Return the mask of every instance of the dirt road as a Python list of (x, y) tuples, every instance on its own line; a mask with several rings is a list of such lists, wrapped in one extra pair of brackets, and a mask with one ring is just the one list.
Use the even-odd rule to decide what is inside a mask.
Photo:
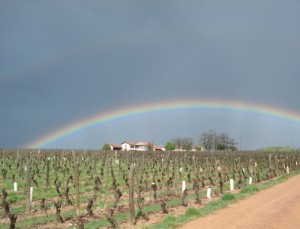
[(192, 221), (184, 225), (181, 229), (216, 228), (226, 229), (239, 228), (253, 228), (257, 229), (265, 228), (300, 229), (300, 174), (279, 184), (259, 192), (243, 200), (241, 200), (236, 203), (232, 204), (225, 208), (206, 216)]

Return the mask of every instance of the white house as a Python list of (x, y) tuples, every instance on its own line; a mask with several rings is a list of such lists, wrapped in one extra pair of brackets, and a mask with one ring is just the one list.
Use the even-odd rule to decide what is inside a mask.
[(151, 150), (156, 151), (162, 151), (166, 150), (162, 147), (157, 146), (151, 143), (146, 141), (138, 142), (124, 141), (126, 142), (121, 143), (122, 150), (125, 151), (147, 151)]
[(152, 150), (156, 151), (154, 150), (158, 147), (153, 144), (149, 142), (139, 142), (135, 144), (136, 150), (139, 151), (145, 151)]
[(125, 151), (132, 151), (136, 150), (135, 148), (135, 144), (137, 143), (129, 141), (124, 141), (126, 142), (121, 143), (122, 150)]
[(156, 151), (162, 151), (166, 150), (162, 147), (156, 146), (155, 144), (145, 141), (143, 142), (139, 142), (135, 144), (135, 150), (138, 151), (147, 151), (151, 150)]

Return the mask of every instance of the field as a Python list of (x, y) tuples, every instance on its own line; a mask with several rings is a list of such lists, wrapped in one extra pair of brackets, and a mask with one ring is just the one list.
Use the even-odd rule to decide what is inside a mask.
[[(131, 152), (52, 150), (2, 149), (0, 153), (2, 169), (0, 181), (1, 197), (0, 228), (98, 228), (102, 227), (127, 228), (155, 227), (156, 223), (174, 219), (173, 217), (185, 214), (194, 214), (199, 209), (218, 199), (226, 200), (232, 198), (231, 193), (249, 191), (254, 184), (262, 183), (284, 174), (300, 170), (300, 152), (275, 152), (271, 153), (261, 152)], [(234, 191), (229, 191), (231, 178), (234, 182)], [(207, 188), (211, 188), (211, 199), (207, 198)], [(183, 180), (186, 184), (183, 191)]]

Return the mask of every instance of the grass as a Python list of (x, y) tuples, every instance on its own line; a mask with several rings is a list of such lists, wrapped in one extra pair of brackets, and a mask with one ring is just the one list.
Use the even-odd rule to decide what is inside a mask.
[(189, 221), (198, 217), (201, 217), (210, 214), (215, 211), (219, 209), (223, 208), (236, 201), (247, 197), (261, 190), (275, 185), (284, 181), (290, 177), (295, 175), (300, 174), (300, 171), (296, 171), (291, 173), (282, 175), (278, 177), (268, 181), (261, 183), (257, 184), (253, 184), (242, 188), (239, 193), (234, 194), (230, 193), (225, 194), (218, 200), (210, 202), (203, 207), (198, 209), (196, 208), (188, 208), (185, 214), (179, 216), (167, 215), (162, 222), (149, 226), (145, 227), (145, 229), (168, 229), (180, 226)]
[(186, 215), (193, 216), (197, 216), (201, 214), (199, 210), (200, 209), (192, 208), (191, 207), (187, 209), (186, 214)]
[(237, 198), (236, 197), (234, 194), (230, 193), (225, 193), (225, 194), (221, 196), (221, 200), (226, 202), (227, 201), (231, 201)]
[[(51, 214), (47, 216), (46, 215), (44, 216), (32, 217), (21, 220), (22, 221), (17, 221), (16, 226), (18, 228), (25, 228), (30, 227), (34, 225), (43, 224), (47, 224), (45, 223), (53, 221), (56, 219), (56, 215), (55, 214)], [(61, 214), (63, 218), (73, 216), (74, 214), (74, 212), (68, 211), (69, 212), (64, 212)], [(5, 223), (7, 224), (1, 224), (1, 228), (5, 229), (8, 228), (9, 228), (9, 223)]]
[(259, 185), (248, 185), (250, 186), (243, 187), (240, 191), (240, 193), (247, 194), (251, 194), (259, 191), (260, 190), (258, 186)]
[[(48, 222), (55, 221), (55, 214), (53, 213), (46, 216), (40, 216), (29, 218), (24, 219), (17, 221), (17, 227), (28, 227), (40, 224), (45, 224)], [(104, 216), (103, 218), (88, 222), (85, 226), (85, 228), (93, 228), (109, 226), (110, 224)], [(147, 213), (160, 211), (161, 207), (159, 202), (155, 204), (147, 205), (143, 208)], [(180, 205), (181, 201), (181, 197), (176, 197), (166, 201), (168, 207)], [(130, 218), (130, 214), (127, 212), (119, 214), (115, 216), (116, 221), (120, 222), (121, 221), (127, 220)], [(63, 218), (75, 215), (73, 209), (71, 210), (65, 211), (64, 210), (62, 214)], [(20, 206), (20, 207), (11, 209), (15, 213), (20, 213), (25, 211), (26, 206)], [(94, 206), (94, 208), (103, 207), (103, 201), (98, 201)], [(1, 228), (9, 228), (8, 223), (4, 224), (1, 224)], [(190, 194), (187, 199), (191, 199), (195, 198), (195, 194)], [(86, 202), (87, 197), (81, 197), (81, 202)], [(54, 202), (50, 202), (46, 203), (47, 207), (52, 206)], [(107, 202), (108, 206), (113, 206), (113, 201)], [(40, 205), (36, 204), (34, 209), (38, 209)], [(120, 202), (125, 201), (124, 199)], [(85, 209), (80, 209), (83, 211)]]
[[(172, 216), (173, 215), (169, 215), (165, 217), (163, 221), (163, 224), (161, 225), (165, 225), (169, 227), (168, 228), (174, 227), (180, 225), (177, 221), (178, 221), (178, 217)], [(159, 226), (155, 228), (160, 228)]]
[[(110, 224), (105, 217), (101, 219), (99, 219), (92, 221), (91, 221), (86, 224), (85, 223), (85, 228), (97, 228), (107, 226), (111, 225)], [(161, 210), (160, 203), (157, 203), (153, 204), (144, 206), (144, 208), (145, 212), (149, 213), (153, 212), (157, 212)], [(177, 206), (181, 204), (181, 197), (175, 197), (177, 198), (173, 198), (167, 201), (164, 201), (167, 203), (168, 207), (172, 207)], [(123, 221), (125, 220), (129, 220), (130, 216), (129, 212), (125, 212), (127, 213), (122, 213), (117, 215), (114, 217), (117, 222)], [(192, 199), (196, 197), (194, 196), (196, 195), (192, 194), (188, 196), (188, 199)]]

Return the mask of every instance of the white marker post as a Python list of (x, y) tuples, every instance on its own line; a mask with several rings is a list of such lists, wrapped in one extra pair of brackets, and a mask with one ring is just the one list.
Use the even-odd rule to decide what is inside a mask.
[(289, 167), (287, 165), (286, 170), (286, 171), (289, 175)]
[(232, 179), (230, 179), (230, 191), (234, 191), (234, 180)]
[(33, 196), (33, 187), (30, 187), (30, 204), (32, 202)]
[(17, 192), (18, 188), (17, 187), (17, 182), (14, 182), (13, 184), (14, 188), (14, 192)]
[(249, 185), (253, 184), (252, 183), (252, 177), (249, 177)]
[(211, 199), (211, 188), (209, 186), (207, 189), (207, 198), (210, 199)]
[(182, 181), (182, 194), (186, 188), (186, 181)]

